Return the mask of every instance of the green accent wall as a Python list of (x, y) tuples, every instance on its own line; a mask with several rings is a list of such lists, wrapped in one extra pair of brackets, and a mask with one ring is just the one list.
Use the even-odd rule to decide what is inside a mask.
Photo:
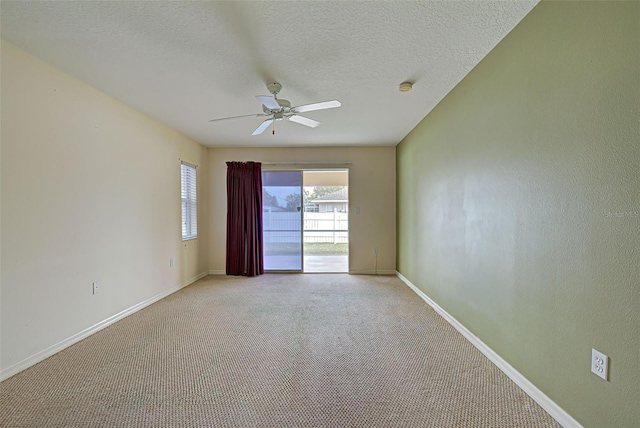
[[(397, 147), (397, 263), (398, 271), (452, 315), (579, 422), (588, 427), (640, 427), (640, 2), (541, 2), (439, 104)], [(592, 347), (610, 356), (610, 381), (604, 381), (590, 372)]]

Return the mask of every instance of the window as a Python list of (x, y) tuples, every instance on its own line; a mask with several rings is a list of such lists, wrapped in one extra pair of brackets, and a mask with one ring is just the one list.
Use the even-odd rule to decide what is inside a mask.
[(188, 240), (197, 238), (197, 212), (196, 189), (196, 167), (181, 161), (181, 201), (182, 223), (182, 240)]
[(310, 202), (308, 202), (304, 204), (304, 211), (307, 212), (319, 212), (319, 207), (317, 204)]

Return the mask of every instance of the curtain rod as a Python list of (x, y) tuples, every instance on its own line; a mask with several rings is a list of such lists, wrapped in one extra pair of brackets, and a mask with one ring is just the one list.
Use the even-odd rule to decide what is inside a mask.
[(351, 162), (262, 162), (263, 165), (351, 165)]

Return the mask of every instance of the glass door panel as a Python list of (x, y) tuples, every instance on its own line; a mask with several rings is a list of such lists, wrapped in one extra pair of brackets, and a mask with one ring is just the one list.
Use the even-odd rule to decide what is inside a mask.
[(302, 271), (302, 171), (262, 171), (263, 193), (263, 226), (264, 264), (265, 270), (276, 271)]
[(348, 170), (316, 170), (303, 172), (304, 190), (304, 245), (303, 249), (304, 257), (304, 272), (320, 272), (329, 273), (348, 272), (348, 210)]

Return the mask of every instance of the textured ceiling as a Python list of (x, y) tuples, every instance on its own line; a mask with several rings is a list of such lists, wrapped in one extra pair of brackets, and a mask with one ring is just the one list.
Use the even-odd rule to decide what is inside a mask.
[[(0, 6), (2, 38), (207, 146), (289, 146), (396, 145), (538, 2), (517, 0), (512, 2), (462, 1), (388, 2), (378, 1), (356, 2), (228, 2), (98, 1), (59, 2), (1, 1)], [(323, 124), (314, 129), (290, 122), (277, 122), (275, 137), (270, 130), (259, 136), (249, 135), (264, 119), (246, 118), (209, 124), (208, 119), (262, 112), (254, 95), (268, 95), (265, 83), (278, 82), (284, 86), (278, 97), (290, 100), (293, 106), (334, 99), (342, 101), (342, 108), (305, 113)], [(406, 80), (415, 82), (413, 92), (399, 93), (397, 85)]]

